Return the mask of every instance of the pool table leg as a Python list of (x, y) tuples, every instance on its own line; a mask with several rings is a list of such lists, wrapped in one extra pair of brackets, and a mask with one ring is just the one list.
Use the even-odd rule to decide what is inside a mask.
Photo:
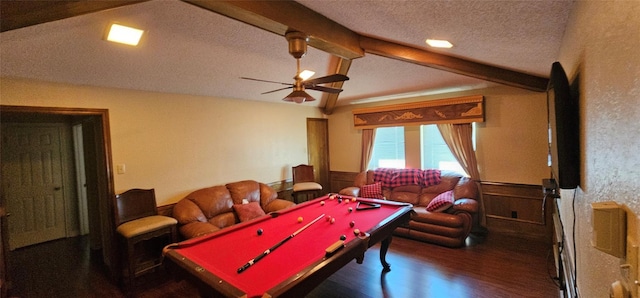
[(386, 255), (392, 240), (392, 236), (389, 236), (381, 241), (380, 254), (380, 260), (383, 267), (383, 272), (388, 272), (392, 269), (390, 269), (390, 265), (386, 260)]

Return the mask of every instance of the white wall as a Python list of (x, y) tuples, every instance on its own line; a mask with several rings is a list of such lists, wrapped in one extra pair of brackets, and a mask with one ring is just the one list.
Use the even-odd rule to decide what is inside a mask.
[(246, 179), (252, 179), (267, 183), (291, 179), (291, 166), (307, 162), (306, 118), (323, 117), (318, 108), (301, 105), (273, 103), (124, 90), (61, 84), (9, 78), (1, 78), (0, 100), (3, 105), (96, 108), (109, 109), (113, 166), (124, 164), (127, 171), (123, 174), (113, 174), (116, 193), (132, 188), (155, 188), (158, 205), (173, 203), (195, 189)]
[[(406, 99), (383, 103), (382, 105), (459, 97), (471, 95), (483, 95), (485, 99), (486, 122), (476, 124), (477, 141), (476, 152), (482, 181), (532, 184), (537, 185), (541, 184), (541, 179), (549, 177), (550, 171), (547, 165), (547, 155), (548, 151), (547, 134), (546, 92), (532, 92), (509, 87), (496, 87), (487, 89)], [(339, 107), (329, 118), (329, 139), (332, 171), (359, 172), (361, 132), (353, 127), (352, 109), (372, 106), (376, 104), (363, 104)]]
[[(578, 78), (581, 115), (581, 185), (575, 192), (571, 190), (561, 192), (561, 213), (566, 235), (569, 239), (568, 247), (572, 257), (577, 258), (577, 273), (578, 287), (581, 297), (608, 297), (609, 285), (616, 280), (623, 280), (623, 274), (619, 266), (623, 261), (593, 248), (591, 242), (593, 236), (591, 203), (612, 200), (624, 205), (628, 213), (628, 232), (638, 241), (640, 237), (638, 226), (640, 210), (640, 108), (640, 1), (577, 1), (565, 34), (559, 58), (571, 82)], [(573, 211), (575, 207), (575, 242), (577, 249), (573, 253)]]

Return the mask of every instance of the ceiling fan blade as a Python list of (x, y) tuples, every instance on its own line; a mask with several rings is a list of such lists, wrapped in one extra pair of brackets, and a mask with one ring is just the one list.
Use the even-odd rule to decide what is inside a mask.
[(328, 83), (344, 81), (349, 80), (349, 78), (345, 75), (339, 74), (332, 74), (334, 75), (330, 75), (304, 81), (305, 84), (309, 84), (311, 85)]
[(305, 86), (306, 89), (308, 89), (320, 91), (330, 93), (339, 93), (343, 91), (343, 89), (333, 88), (329, 87), (310, 85), (312, 86)]
[(244, 77), (239, 77), (242, 79), (257, 81), (262, 82), (274, 83), (279, 84), (292, 86), (294, 84), (289, 83), (285, 83), (281, 82), (271, 81), (267, 80), (259, 79)]
[(261, 93), (261, 94), (265, 95), (263, 94), (267, 94), (279, 91), (293, 88), (293, 86), (289, 86), (291, 87), (286, 87), (273, 90)]

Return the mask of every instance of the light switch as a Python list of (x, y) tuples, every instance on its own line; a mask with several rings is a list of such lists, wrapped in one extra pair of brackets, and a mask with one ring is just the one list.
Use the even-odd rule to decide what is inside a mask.
[(116, 165), (116, 170), (117, 174), (123, 174), (127, 171), (126, 170), (125, 164), (120, 164)]

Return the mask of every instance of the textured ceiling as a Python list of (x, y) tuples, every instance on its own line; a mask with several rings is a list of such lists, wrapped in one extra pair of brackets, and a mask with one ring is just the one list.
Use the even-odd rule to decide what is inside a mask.
[[(288, 53), (288, 46), (284, 37), (180, 1), (149, 1), (3, 32), (0, 36), (0, 72), (1, 76), (30, 78), (48, 81), (139, 90), (277, 102), (289, 92), (281, 91), (264, 95), (259, 93), (283, 87), (277, 84), (240, 80), (242, 76), (291, 83), (296, 70), (295, 61)], [(298, 2), (357, 33), (423, 48), (426, 37), (448, 39), (454, 44), (454, 48), (437, 52), (520, 72), (546, 77), (556, 58), (573, 1), (364, 1), (303, 0)], [(336, 105), (367, 101), (373, 98), (390, 98), (404, 94), (428, 93), (493, 86), (495, 83), (367, 53), (364, 57), (353, 60), (347, 74), (351, 79), (344, 83)], [(148, 30), (139, 47), (132, 47), (110, 43), (102, 40), (106, 26), (114, 21)], [(302, 68), (316, 70), (316, 77), (334, 73), (338, 58), (310, 46), (307, 55), (301, 59)], [(309, 90), (309, 94), (320, 100), (305, 104), (323, 106), (326, 101), (323, 93)]]

